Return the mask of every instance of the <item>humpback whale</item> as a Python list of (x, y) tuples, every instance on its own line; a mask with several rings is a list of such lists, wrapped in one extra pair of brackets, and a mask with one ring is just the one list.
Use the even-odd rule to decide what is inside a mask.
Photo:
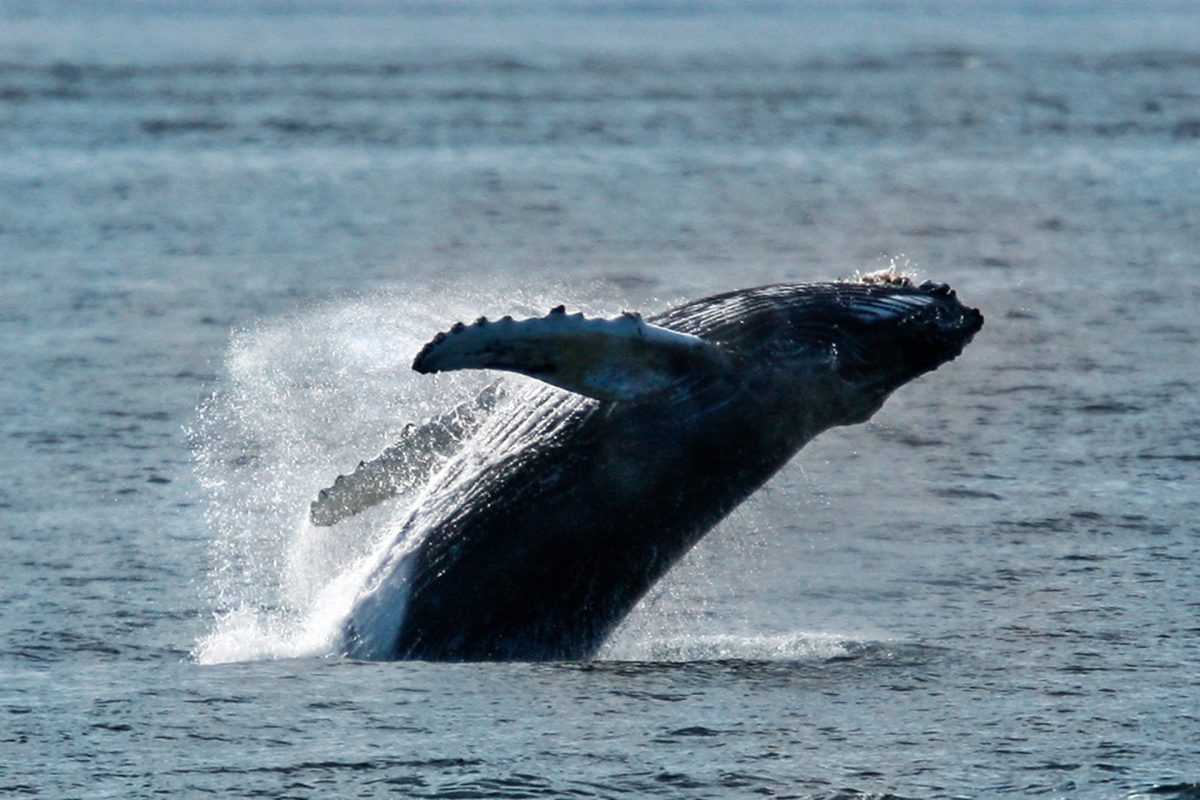
[[(694, 300), (646, 319), (629, 312), (613, 319), (590, 319), (558, 307), (542, 318), (463, 322), (436, 336), (416, 355), (413, 368), (421, 374), (466, 369), (503, 370), (530, 376), (550, 385), (513, 401), (496, 385), (439, 418), (406, 429), (400, 442), (319, 493), (309, 512), (314, 524), (331, 525), (391, 495), (418, 487), (420, 501), (395, 532), (394, 543), (361, 589), (344, 627), (342, 651), (355, 658), (441, 660), (564, 660), (589, 658), (652, 585), (717, 523), (765, 482), (811, 439), (831, 427), (866, 422), (896, 388), (958, 356), (984, 322), (980, 311), (963, 305), (949, 286), (883, 272), (832, 283), (769, 285)], [(461, 447), (472, 436), (487, 446)]]

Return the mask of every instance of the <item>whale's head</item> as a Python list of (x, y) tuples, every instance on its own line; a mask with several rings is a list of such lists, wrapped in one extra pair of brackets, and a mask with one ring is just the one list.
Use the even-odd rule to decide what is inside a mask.
[(804, 409), (827, 408), (825, 419), (811, 418), (807, 427), (814, 429), (865, 421), (897, 387), (957, 357), (984, 324), (980, 310), (964, 305), (948, 285), (931, 282), (918, 283), (888, 271), (834, 283), (777, 285), (723, 295), (707, 308), (696, 308), (691, 319), (700, 321), (705, 336), (719, 341), (765, 371), (764, 383), (784, 401), (792, 394)]
[(818, 337), (820, 347), (826, 348), (830, 366), (838, 376), (859, 391), (880, 403), (899, 386), (958, 357), (984, 323), (980, 310), (963, 304), (949, 285), (929, 281), (919, 284), (890, 272), (873, 274), (844, 285), (835, 302), (820, 313), (807, 315), (801, 326), (827, 325), (827, 333)]

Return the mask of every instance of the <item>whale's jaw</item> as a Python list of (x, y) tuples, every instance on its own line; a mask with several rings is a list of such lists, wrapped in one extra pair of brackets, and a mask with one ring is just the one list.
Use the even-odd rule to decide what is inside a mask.
[(902, 284), (885, 284), (884, 293), (870, 295), (863, 303), (886, 309), (866, 321), (855, 320), (844, 325), (848, 343), (839, 349), (839, 374), (858, 385), (861, 391), (876, 395), (880, 403), (893, 391), (908, 382), (957, 358), (982, 328), (985, 319), (979, 309), (964, 305), (949, 286), (931, 282), (915, 285), (907, 281)]

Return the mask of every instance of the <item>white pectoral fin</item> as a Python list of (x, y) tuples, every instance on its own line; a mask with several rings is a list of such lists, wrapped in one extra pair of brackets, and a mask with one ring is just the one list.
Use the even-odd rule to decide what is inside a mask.
[(351, 473), (337, 476), (333, 484), (320, 490), (310, 505), (310, 521), (317, 526), (330, 526), (399, 494), (407, 492), (425, 480), (440, 460), (454, 452), (463, 440), (474, 432), (502, 396), (502, 389), (492, 384), (471, 400), (443, 415), (419, 425), (407, 426), (398, 441), (371, 460), (361, 462)]
[(587, 319), (581, 314), (567, 314), (561, 305), (544, 317), (521, 320), (507, 318), (491, 322), (482, 318), (469, 327), (460, 323), (426, 344), (414, 361), (413, 368), (422, 374), (465, 369), (497, 369), (520, 373), (573, 392), (604, 401), (630, 400), (658, 392), (678, 381), (723, 362), (723, 353), (714, 345), (699, 338), (648, 323), (636, 314), (626, 313), (614, 319)]
[(310, 503), (309, 520), (317, 526), (331, 526), (398, 494), (399, 489), (393, 476), (398, 474), (407, 464), (395, 448), (390, 448), (377, 458), (359, 463), (358, 467), (351, 473), (338, 476), (332, 485), (319, 491), (316, 499)]

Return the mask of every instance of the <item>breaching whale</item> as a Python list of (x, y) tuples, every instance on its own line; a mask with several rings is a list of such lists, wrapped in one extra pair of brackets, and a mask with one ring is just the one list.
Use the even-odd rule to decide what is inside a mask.
[[(827, 428), (867, 421), (897, 387), (957, 357), (984, 322), (980, 311), (963, 305), (946, 284), (921, 283), (887, 272), (834, 283), (773, 285), (705, 297), (645, 319), (628, 313), (614, 319), (588, 319), (558, 307), (542, 318), (459, 323), (424, 346), (412, 365), (420, 374), (465, 369), (507, 369), (556, 386), (502, 406), (497, 386), (425, 425), (409, 426), (400, 442), (321, 492), (310, 510), (314, 523), (327, 525), (419, 484), (421, 502), (396, 532), (395, 541), (360, 592), (343, 630), (343, 653), (358, 658), (442, 660), (551, 660), (588, 658), (651, 586), (711, 528), (773, 475), (806, 443)], [(487, 425), (492, 458), (444, 458)]]

